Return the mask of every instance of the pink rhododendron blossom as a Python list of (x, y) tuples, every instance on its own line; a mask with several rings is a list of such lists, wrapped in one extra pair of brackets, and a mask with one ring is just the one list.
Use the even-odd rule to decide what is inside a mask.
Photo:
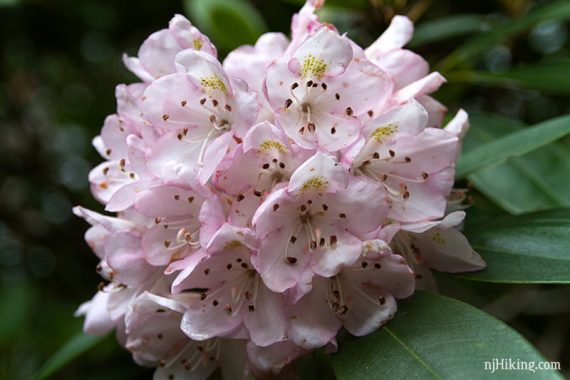
[(462, 110), (442, 129), (446, 108), (429, 95), (446, 81), (439, 73), (430, 73), (425, 59), (403, 47), (414, 34), (411, 20), (396, 15), (389, 28), (366, 50), (315, 15), (325, 0), (308, 0), (291, 24), (291, 39), (280, 33), (266, 33), (252, 46), (240, 46), (219, 63), (215, 46), (183, 16), (174, 16), (168, 28), (154, 33), (142, 44), (137, 57), (124, 57), (125, 64), (142, 82), (116, 87), (117, 111), (106, 118), (100, 134), (92, 142), (105, 161), (89, 173), (92, 193), (112, 216), (77, 207), (73, 211), (92, 225), (84, 237), (100, 261), (96, 269), (105, 281), (93, 298), (80, 306), (76, 315), (85, 315), (85, 332), (100, 335), (115, 329), (119, 341), (140, 365), (156, 367), (155, 379), (205, 379), (219, 367), (225, 379), (291, 374), (293, 361), (319, 347), (335, 352), (340, 329), (358, 337), (374, 332), (397, 314), (397, 300), (411, 295), (416, 287), (435, 287), (430, 271), (462, 272), (482, 269), (486, 265), (459, 230), (465, 215), (464, 192), (452, 189), (461, 140), (469, 126), (467, 114)]

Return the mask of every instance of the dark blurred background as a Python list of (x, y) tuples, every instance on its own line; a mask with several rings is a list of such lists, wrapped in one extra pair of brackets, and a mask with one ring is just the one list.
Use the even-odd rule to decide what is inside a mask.
[[(91, 145), (106, 115), (115, 111), (114, 88), (116, 84), (133, 82), (137, 79), (122, 66), (121, 57), (123, 51), (135, 56), (140, 44), (151, 33), (165, 27), (174, 13), (182, 13), (210, 33), (222, 56), (240, 44), (254, 42), (257, 34), (267, 30), (288, 31), (291, 16), (303, 1), (235, 1), (233, 7), (243, 7), (248, 18), (245, 27), (241, 21), (221, 22), (228, 14), (209, 24), (202, 14), (204, 1), (191, 1), (0, 0), (0, 303), (0, 379), (29, 379), (55, 351), (80, 331), (82, 320), (72, 316), (79, 303), (92, 297), (100, 280), (94, 270), (97, 260), (82, 239), (87, 224), (71, 215), (72, 206), (79, 204), (102, 211), (89, 194), (87, 177), (89, 170), (101, 160)], [(417, 22), (418, 34), (411, 46), (435, 65), (473, 35), (520, 18), (538, 6), (538, 2), (519, 0), (424, 1), (332, 0), (322, 12), (323, 17), (361, 44), (369, 44), (383, 31), (393, 14), (407, 14)], [(555, 91), (548, 94), (533, 90), (501, 86), (471, 86), (464, 75), (467, 70), (496, 73), (521, 64), (569, 58), (568, 23), (547, 19), (488, 49), (461, 65), (450, 83), (436, 95), (454, 112), (461, 106), (470, 111), (483, 111), (532, 123), (570, 112), (569, 98)], [(505, 320), (533, 342), (549, 360), (563, 360), (563, 367), (570, 368), (569, 331), (570, 295), (566, 288), (525, 286), (464, 285), (477, 296), (458, 296)], [(136, 366), (128, 354), (121, 350), (111, 336), (55, 374), (57, 379), (129, 379), (150, 378), (151, 372)], [(443, 39), (435, 36), (429, 22), (451, 16), (466, 16), (456, 23), (454, 35)], [(537, 297), (543, 298), (543, 290), (555, 297), (544, 308), (536, 305)], [(502, 214), (494, 205), (488, 205), (489, 214)], [(473, 191), (483, 208), (490, 203)]]

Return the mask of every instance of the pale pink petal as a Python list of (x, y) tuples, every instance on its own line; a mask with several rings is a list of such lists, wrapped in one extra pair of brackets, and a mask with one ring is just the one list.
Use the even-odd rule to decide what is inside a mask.
[(337, 332), (341, 326), (341, 322), (335, 317), (326, 301), (326, 288), (328, 279), (317, 278), (313, 282), (313, 290), (306, 295), (293, 305), (290, 306), (288, 312), (289, 320), (288, 337), (293, 343), (306, 349), (313, 349), (324, 346), (336, 336)]
[(390, 25), (376, 41), (366, 49), (366, 54), (371, 57), (391, 51), (391, 50), (401, 48), (410, 41), (413, 35), (414, 29), (412, 21), (405, 16), (396, 15), (392, 20)]
[(433, 72), (428, 75), (400, 89), (395, 93), (394, 98), (397, 102), (402, 103), (407, 101), (410, 99), (424, 95), (432, 93), (438, 90), (441, 85), (447, 81), (439, 72)]
[(447, 107), (435, 99), (427, 95), (417, 96), (416, 100), (425, 108), (428, 113), (429, 117), (427, 127), (440, 128), (443, 122), (445, 116), (447, 112)]
[(105, 246), (105, 260), (113, 272), (113, 279), (123, 284), (131, 286), (136, 286), (140, 284), (150, 277), (156, 270), (148, 264), (143, 254), (141, 244), (141, 237), (128, 233), (113, 234), (112, 239), (108, 239)]
[(83, 331), (87, 334), (94, 335), (104, 335), (106, 334), (115, 327), (115, 322), (110, 317), (107, 308), (107, 304), (109, 293), (102, 291), (98, 291), (93, 298), (93, 299), (82, 304), (75, 313), (75, 316), (85, 316), (85, 319), (83, 327)]
[(315, 78), (319, 80), (324, 77), (334, 77), (343, 73), (353, 57), (351, 44), (346, 37), (341, 36), (336, 32), (326, 27), (322, 27), (305, 40), (293, 54), (293, 58), (289, 63), (289, 68), (298, 75), (306, 79)]
[(265, 347), (285, 339), (287, 322), (285, 315), (283, 300), (282, 295), (273, 292), (261, 284), (258, 289), (256, 296), (255, 304), (259, 306), (253, 311), (249, 312), (244, 316), (244, 323), (249, 332), (252, 343), (256, 345)]
[(288, 192), (295, 194), (299, 194), (319, 192), (335, 193), (345, 189), (348, 183), (348, 172), (339, 164), (337, 160), (330, 155), (318, 151), (314, 156), (310, 158), (295, 171), (291, 177), (288, 188)]
[(379, 56), (370, 58), (372, 62), (385, 72), (391, 76), (394, 82), (395, 89), (399, 89), (428, 75), (429, 71), (429, 64), (421, 56), (405, 49), (395, 49)]

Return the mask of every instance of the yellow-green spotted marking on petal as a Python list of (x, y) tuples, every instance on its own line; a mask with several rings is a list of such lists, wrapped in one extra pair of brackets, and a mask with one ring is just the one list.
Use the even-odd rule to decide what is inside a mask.
[(304, 59), (302, 69), (302, 76), (307, 78), (310, 74), (320, 80), (322, 79), (328, 67), (327, 63), (323, 60), (309, 53)]
[(283, 154), (287, 152), (287, 149), (284, 144), (279, 141), (273, 140), (266, 140), (259, 145), (259, 149), (264, 152), (268, 152), (272, 150), (276, 150)]
[(324, 177), (320, 176), (316, 176), (311, 178), (304, 182), (300, 190), (301, 194), (307, 191), (321, 191), (319, 192), (325, 191), (328, 187), (328, 182)]
[(237, 240), (232, 240), (228, 242), (227, 242), (224, 247), (226, 249), (234, 249), (239, 248), (243, 246), (241, 242)]
[(213, 76), (202, 77), (200, 83), (201, 81), (201, 85), (207, 89), (212, 90), (217, 90), (221, 91), (225, 93), (227, 92), (227, 88), (224, 82), (218, 77), (214, 75), (211, 75)]
[(441, 233), (437, 232), (433, 234), (432, 239), (436, 244), (440, 245), (444, 245), (445, 243), (445, 239)]
[(200, 51), (203, 45), (203, 44), (202, 40), (198, 39), (194, 39), (192, 42), (193, 46), (194, 49)]
[(388, 125), (380, 127), (374, 130), (371, 135), (371, 138), (375, 139), (377, 142), (381, 142), (384, 138), (388, 137), (393, 134), (398, 130), (398, 125), (396, 124), (388, 124)]

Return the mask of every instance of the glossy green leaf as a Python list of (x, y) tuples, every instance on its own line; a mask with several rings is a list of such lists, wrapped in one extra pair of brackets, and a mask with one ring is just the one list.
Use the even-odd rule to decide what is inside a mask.
[[(552, 143), (543, 147), (517, 158), (512, 158), (501, 164), (477, 170), (467, 177), (473, 185), (495, 203), (508, 212), (516, 214), (559, 207), (570, 207), (570, 154), (570, 150), (560, 143)], [(518, 121), (490, 115), (470, 113), (471, 127), (464, 141), (464, 153), (468, 153), (475, 149), (506, 135), (522, 130), (524, 125)]]
[(493, 374), (485, 369), (485, 362), (505, 358), (518, 359), (522, 361), (541, 361), (545, 360), (523, 337), (502, 322), (483, 312), (469, 305), (453, 299), (433, 294), (418, 292), (410, 299), (398, 303), (399, 310), (394, 320), (375, 333), (340, 346), (339, 353), (333, 357), (336, 374), (339, 380), (398, 379), (479, 379), (487, 378), (500, 379), (562, 379), (561, 375), (554, 371), (498, 371)]
[(469, 229), (465, 233), (474, 249), (481, 254), (487, 263), (487, 268), (480, 272), (465, 274), (461, 277), (482, 281), (504, 283), (551, 283), (570, 284), (570, 209), (559, 209), (514, 216), (503, 217)]
[(530, 11), (530, 13), (520, 18), (511, 20), (475, 37), (457, 49), (440, 62), (436, 67), (437, 70), (446, 72), (460, 64), (480, 56), (488, 49), (494, 45), (501, 42), (510, 37), (528, 30), (539, 23), (546, 20), (552, 21), (561, 20), (565, 20), (570, 18), (570, 1), (562, 0), (544, 4), (540, 8)]
[(546, 121), (537, 125), (512, 133), (481, 146), (466, 153), (462, 154), (457, 166), (456, 177), (463, 178), (475, 171), (482, 168), (501, 163), (510, 158), (519, 156), (532, 151), (550, 143), (570, 133), (570, 115), (567, 115)]
[(34, 376), (34, 380), (46, 379), (78, 357), (91, 349), (103, 340), (106, 336), (93, 336), (80, 333), (72, 338), (51, 357)]
[(185, 5), (192, 21), (196, 23), (202, 30), (203, 32), (208, 34), (216, 46), (228, 50), (235, 48), (240, 45), (247, 44), (253, 44), (261, 34), (265, 32), (267, 28), (262, 17), (256, 9), (248, 0), (186, 0)]
[(570, 61), (566, 60), (560, 61), (548, 62), (537, 64), (518, 67), (508, 71), (495, 73), (470, 71), (466, 72), (452, 72), (447, 75), (447, 78), (450, 83), (464, 83), (506, 87), (511, 87), (529, 89), (560, 95), (570, 95)]
[(408, 46), (415, 47), (451, 38), (481, 31), (485, 25), (484, 16), (476, 14), (459, 14), (420, 23), (415, 28), (414, 37)]

